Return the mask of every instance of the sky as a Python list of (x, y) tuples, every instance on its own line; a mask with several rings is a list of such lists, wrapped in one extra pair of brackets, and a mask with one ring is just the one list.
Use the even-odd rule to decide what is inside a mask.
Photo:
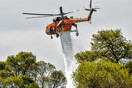
[[(24, 19), (29, 16), (27, 16), (22, 14), (23, 12), (44, 13), (59, 13), (59, 7), (61, 6), (63, 7), (63, 11), (66, 12), (82, 8), (84, 7), (89, 8), (89, 0), (0, 0), (0, 61), (5, 61), (9, 55), (15, 55), (22, 51), (27, 52), (32, 52), (37, 57), (37, 61), (38, 61), (42, 60), (46, 62), (50, 62), (51, 64), (55, 65), (58, 70), (63, 70), (64, 72), (64, 64), (61, 46), (60, 39), (55, 37), (51, 41), (50, 36), (46, 35), (45, 31), (46, 25), (52, 22), (53, 17), (42, 18), (36, 19)], [(131, 31), (132, 25), (132, 0), (93, 0), (93, 7), (99, 6), (97, 7), (101, 8), (96, 12), (93, 13), (92, 20), (92, 24), (89, 24), (89, 22), (78, 23), (78, 27), (80, 35), (76, 38), (75, 33), (71, 33), (74, 49), (75, 53), (82, 51), (88, 50), (90, 49), (90, 45), (91, 39), (93, 34), (97, 33), (97, 31), (105, 29), (117, 29), (115, 28), (121, 29), (124, 36), (128, 40), (132, 40), (132, 34), (131, 36), (132, 30)], [(82, 11), (66, 15), (68, 16), (72, 16), (75, 18), (85, 18), (87, 17), (89, 12), (87, 11), (82, 10)]]

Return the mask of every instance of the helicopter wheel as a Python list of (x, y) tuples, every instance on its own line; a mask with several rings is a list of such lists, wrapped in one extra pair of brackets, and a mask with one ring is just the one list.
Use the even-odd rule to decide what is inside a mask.
[(79, 33), (77, 31), (76, 36), (79, 36)]
[(57, 39), (59, 36), (59, 34), (56, 34)]
[(53, 39), (53, 36), (51, 36), (51, 39)]

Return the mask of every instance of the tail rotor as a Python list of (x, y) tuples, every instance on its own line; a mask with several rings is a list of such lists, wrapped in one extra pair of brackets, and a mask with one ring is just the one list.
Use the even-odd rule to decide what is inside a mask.
[(93, 10), (94, 11), (98, 11), (95, 9), (101, 9), (99, 8), (92, 8), (92, 0), (90, 0), (90, 2), (89, 9), (85, 8), (84, 10), (89, 11)]
[(92, 0), (90, 0), (90, 10), (92, 7)]
[(93, 8), (92, 5), (92, 0), (90, 0), (90, 4), (88, 9), (86, 8), (83, 10), (90, 11), (90, 13), (88, 17), (89, 17), (88, 20), (90, 23), (91, 25), (92, 14), (95, 10), (96, 13), (97, 10), (95, 9), (101, 9), (99, 8)]

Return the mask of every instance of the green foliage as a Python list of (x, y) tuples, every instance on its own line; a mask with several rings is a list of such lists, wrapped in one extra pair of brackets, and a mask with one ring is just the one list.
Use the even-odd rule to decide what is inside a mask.
[(81, 64), (76, 71), (77, 72), (74, 72), (73, 76), (75, 83), (76, 86), (77, 84), (77, 88), (111, 88), (109, 87), (114, 88), (128, 88), (132, 87), (132, 79), (130, 79), (128, 71), (126, 68), (121, 68), (123, 67), (119, 64), (113, 63), (111, 61), (99, 60), (100, 61), (95, 61), (88, 63), (90, 62), (85, 62), (85, 64)]
[(12, 76), (13, 76), (13, 72), (10, 72), (6, 70), (1, 70), (0, 73), (0, 77), (2, 78), (6, 78)]
[(7, 66), (5, 62), (0, 61), (0, 70), (4, 70), (7, 69)]
[(75, 57), (80, 64), (82, 61), (87, 61), (91, 62), (99, 58), (105, 58), (101, 55), (107, 51), (103, 50), (101, 51), (95, 52), (91, 51), (87, 51), (79, 53), (76, 54)]
[[(39, 86), (43, 88), (45, 87), (52, 88), (55, 84), (52, 82), (56, 79), (53, 79), (51, 75), (55, 70), (56, 72), (55, 68), (56, 70), (55, 66), (50, 63), (47, 63), (43, 61), (36, 62), (36, 56), (34, 55), (30, 52), (22, 52), (18, 53), (15, 57), (14, 55), (8, 56), (6, 62), (1, 62), (0, 60), (0, 88), (31, 88), (39, 88)], [(62, 86), (64, 85), (63, 82), (61, 82), (63, 78), (65, 78), (64, 74), (62, 72), (59, 80), (58, 78), (57, 81), (61, 84), (58, 86)], [(59, 76), (57, 75), (56, 75), (57, 77)], [(56, 88), (55, 86), (54, 88)]]
[(31, 53), (25, 52), (19, 52), (21, 53), (17, 54), (15, 58), (18, 60), (19, 69), (22, 73), (23, 75), (28, 74), (27, 72), (30, 68), (32, 65), (32, 64), (36, 62), (36, 56), (35, 56), (30, 52)]
[(91, 45), (91, 51), (87, 51), (79, 53), (78, 52), (75, 56), (79, 63), (81, 63), (81, 61), (87, 60), (85, 61), (90, 61), (90, 62), (95, 60), (99, 58), (102, 58), (111, 60), (113, 62), (118, 63), (120, 60), (125, 58), (126, 59), (132, 59), (132, 42), (125, 39), (122, 34), (120, 30), (116, 29), (118, 30), (108, 30), (98, 31), (98, 33), (93, 35), (92, 41), (91, 43), (92, 47)]
[(57, 87), (62, 86), (66, 84), (66, 78), (62, 72), (63, 71), (54, 71), (53, 73), (52, 71), (51, 77), (53, 80), (52, 79), (53, 88), (59, 88)]
[[(49, 63), (47, 63), (43, 61), (39, 61), (38, 63), (37, 61), (38, 73), (40, 76), (46, 76), (50, 75), (55, 69), (55, 66)], [(49, 75), (47, 75), (47, 74), (48, 74)]]
[(105, 49), (105, 53), (102, 54), (102, 56), (107, 58), (111, 60), (113, 61), (111, 62), (115, 62), (117, 63), (120, 59), (124, 58), (128, 59), (132, 59), (132, 43), (131, 41), (127, 41), (126, 38), (124, 38), (120, 30), (116, 29), (118, 30), (108, 30), (98, 31), (98, 33), (93, 35), (92, 41), (94, 41), (90, 44), (92, 44), (92, 51), (97, 52), (99, 52), (103, 50), (104, 51)]
[(15, 74), (13, 75), (19, 76), (17, 75), (24, 74), (22, 75), (28, 74), (28, 71), (32, 65), (36, 62), (36, 56), (35, 56), (30, 52), (31, 53), (25, 52), (20, 52), (20, 53), (16, 55), (16, 57), (12, 55), (10, 56), (8, 56), (7, 61), (6, 59), (7, 64), (10, 68), (10, 70), (15, 72)]
[(42, 87), (43, 88), (47, 85), (48, 85), (51, 73), (55, 70), (55, 66), (49, 63), (47, 63), (43, 61), (39, 61), (38, 63), (37, 61), (37, 73), (39, 74), (38, 81)]
[(38, 81), (41, 85), (42, 88), (46, 87), (47, 88), (56, 88), (60, 86), (62, 86), (66, 84), (66, 79), (64, 75), (61, 71), (57, 71), (55, 70), (55, 66), (49, 63), (47, 63), (43, 61), (39, 61), (38, 63), (37, 61), (37, 70), (38, 68), (37, 72), (40, 76), (39, 75)]
[(19, 79), (22, 79), (24, 83), (25, 84), (30, 85), (28, 84), (35, 82), (27, 75), (21, 75), (20, 74)]
[(30, 85), (25, 87), (26, 88), (39, 88), (38, 84), (36, 83), (31, 83)]
[(125, 39), (122, 34), (120, 30), (116, 29), (118, 30), (106, 30), (98, 31), (98, 33), (93, 35), (92, 37), (91, 48), (91, 49), (92, 50), (79, 53), (76, 54), (75, 57), (79, 63), (79, 66), (73, 75), (74, 81), (78, 88), (128, 88), (126, 87), (131, 88), (132, 86), (132, 62), (127, 63), (125, 66), (121, 66), (119, 63), (120, 60), (123, 59), (129, 60), (132, 59), (132, 42)]
[(26, 87), (24, 86), (31, 84), (29, 83), (33, 83), (33, 80), (31, 79), (26, 75), (22, 75), (18, 76), (11, 76), (6, 78), (2, 78), (1, 77), (0, 82), (2, 82), (2, 85), (14, 88), (17, 87), (17, 88), (20, 87), (21, 88), (22, 87)]
[(9, 77), (5, 79), (3, 79), (4, 85), (14, 87), (21, 87), (25, 84), (24, 83), (23, 81), (25, 81), (19, 78), (20, 77), (13, 76), (11, 77)]
[(132, 75), (132, 61), (129, 62), (124, 66), (129, 69), (129, 74)]

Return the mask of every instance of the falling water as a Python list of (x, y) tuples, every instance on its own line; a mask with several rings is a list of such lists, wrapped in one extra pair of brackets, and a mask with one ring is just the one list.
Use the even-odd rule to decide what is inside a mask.
[(71, 37), (69, 30), (68, 32), (64, 32), (63, 35), (60, 36), (61, 43), (63, 56), (64, 56), (65, 69), (66, 77), (68, 82), (67, 83), (67, 88), (74, 88), (73, 85), (72, 78), (72, 74), (74, 67), (75, 61), (73, 53), (73, 49)]

